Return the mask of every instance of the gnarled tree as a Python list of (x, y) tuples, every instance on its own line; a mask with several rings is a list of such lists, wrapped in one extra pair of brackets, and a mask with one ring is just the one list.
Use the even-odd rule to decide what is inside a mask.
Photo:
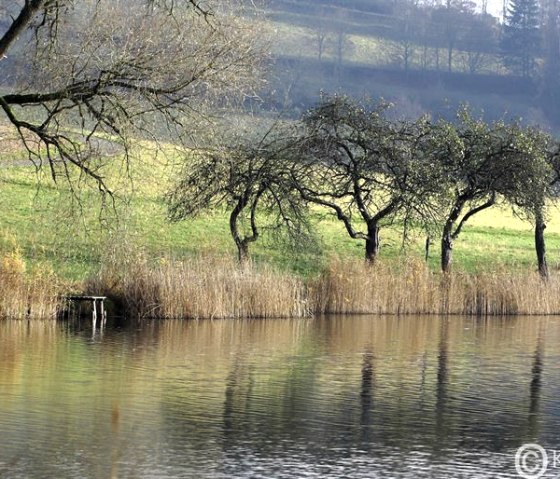
[(515, 123), (509, 124), (498, 122), (490, 124), (474, 119), (466, 109), (459, 110), (458, 124), (454, 125), (442, 122), (434, 126), (434, 152), (442, 166), (442, 209), (446, 211), (441, 240), (441, 268), (443, 272), (449, 272), (451, 266), (453, 245), (467, 221), (475, 215), (493, 206), (501, 199), (508, 201), (535, 205), (541, 196), (543, 181), (548, 181), (549, 176), (543, 170), (546, 166), (540, 155), (535, 136)]
[(549, 202), (557, 199), (560, 176), (560, 157), (558, 144), (547, 135), (537, 129), (527, 128), (519, 131), (520, 139), (526, 146), (525, 151), (520, 158), (522, 174), (518, 180), (521, 184), (508, 199), (513, 206), (515, 211), (533, 223), (534, 227), (534, 236), (538, 270), (543, 279), (548, 279), (549, 273), (546, 252), (545, 231), (546, 227), (547, 209)]
[(394, 122), (385, 117), (386, 104), (361, 104), (345, 96), (325, 96), (317, 107), (308, 112), (303, 121), (305, 127), (298, 145), (298, 161), (294, 163), (294, 184), (305, 201), (327, 208), (342, 222), (349, 236), (365, 242), (365, 257), (367, 261), (374, 261), (380, 249), (380, 229), (382, 225), (392, 223), (397, 217), (406, 220), (430, 206), (431, 190), (435, 185), (428, 179), (427, 156), (419, 154), (420, 139), (426, 134), (426, 122), (423, 118), (416, 123)]
[(285, 153), (290, 142), (288, 138), (269, 131), (259, 139), (246, 136), (230, 140), (223, 140), (224, 145), (197, 151), (192, 159), (186, 161), (179, 181), (168, 194), (169, 217), (173, 222), (195, 217), (206, 211), (226, 208), (229, 212), (229, 228), (237, 249), (239, 261), (244, 262), (249, 259), (249, 246), (258, 239), (263, 229), (277, 229), (282, 228), (295, 238), (303, 238), (309, 235), (306, 206), (292, 186), (290, 170), (286, 161)]

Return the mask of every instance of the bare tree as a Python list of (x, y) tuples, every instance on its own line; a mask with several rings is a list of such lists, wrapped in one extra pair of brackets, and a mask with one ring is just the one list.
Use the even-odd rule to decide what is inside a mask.
[(285, 153), (291, 143), (290, 137), (275, 130), (279, 128), (276, 124), (260, 138), (248, 135), (221, 141), (225, 146), (198, 151), (195, 157), (187, 160), (180, 180), (168, 194), (169, 216), (173, 222), (195, 217), (205, 211), (226, 207), (229, 212), (229, 222), (230, 232), (237, 248), (239, 261), (244, 262), (249, 259), (249, 246), (259, 238), (263, 229), (284, 229), (290, 235), (298, 240), (308, 237), (310, 233), (305, 203), (293, 188)]
[(327, 20), (327, 13), (325, 7), (322, 5), (317, 13), (316, 25), (313, 31), (314, 33), (314, 37), (317, 47), (317, 53), (318, 61), (321, 62), (325, 51), (327, 46), (327, 41), (329, 37), (332, 32), (332, 22), (329, 20)]
[(560, 117), (557, 106), (560, 99), (560, 82), (559, 78), (560, 68), (560, 6), (557, 1), (549, 0), (543, 0), (541, 3), (541, 10), (544, 15), (545, 20), (542, 27), (543, 33), (543, 43), (544, 49), (542, 77), (540, 96), (540, 102), (548, 117), (557, 121)]
[(421, 32), (424, 20), (423, 13), (414, 0), (408, 0), (399, 4), (398, 7), (400, 14), (398, 21), (395, 26), (398, 30), (398, 41), (395, 46), (397, 58), (403, 66), (404, 70), (408, 72), (416, 52), (415, 51), (419, 44), (422, 38)]
[(462, 62), (465, 70), (472, 74), (478, 73), (484, 68), (492, 65), (492, 58), (491, 53), (495, 51), (497, 47), (498, 29), (494, 18), (489, 15), (473, 15), (468, 24), (461, 40), (465, 49), (460, 56)]
[(447, 69), (450, 73), (453, 69), (453, 62), (454, 52), (457, 48), (457, 44), (461, 37), (461, 31), (464, 29), (465, 23), (471, 19), (474, 11), (475, 4), (469, 0), (446, 0), (444, 6), (437, 7), (432, 13), (432, 18), (435, 23), (441, 30), (442, 35), (446, 45), (447, 53)]
[(256, 26), (243, 18), (242, 7), (231, 2), (187, 0), (180, 1), (150, 0), (134, 2), (122, 0), (17, 0), (10, 4), (6, 13), (7, 29), (0, 33), (0, 58), (14, 54), (25, 67), (24, 76), (4, 76), (0, 98), (0, 108), (6, 120), (15, 127), (30, 159), (37, 165), (48, 165), (53, 179), (66, 178), (74, 189), (78, 179), (92, 178), (102, 193), (110, 191), (99, 167), (96, 136), (105, 134), (120, 144), (127, 156), (132, 139), (141, 136), (157, 137), (165, 130), (176, 136), (190, 132), (190, 120), (201, 105), (201, 99), (221, 101), (228, 96), (250, 92), (260, 77), (257, 73), (264, 51)]

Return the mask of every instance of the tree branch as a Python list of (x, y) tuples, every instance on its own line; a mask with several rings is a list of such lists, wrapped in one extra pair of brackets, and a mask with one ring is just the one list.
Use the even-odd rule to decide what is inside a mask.
[(481, 205), (472, 209), (466, 213), (463, 217), (455, 230), (452, 234), (452, 239), (456, 239), (460, 233), (464, 225), (468, 220), (469, 218), (483, 210), (488, 208), (492, 206), (496, 203), (496, 194), (492, 193), (491, 197), (488, 201)]
[[(300, 193), (301, 197), (306, 201), (326, 207), (334, 211), (338, 220), (342, 221), (350, 237), (354, 239), (360, 239), (367, 240), (368, 236), (364, 233), (355, 231), (352, 225), (350, 218), (344, 212), (340, 206), (334, 203), (322, 199), (312, 194), (306, 193), (306, 189), (298, 185), (296, 187)], [(295, 182), (297, 185), (297, 180)]]
[(44, 0), (26, 0), (24, 5), (18, 16), (13, 21), (8, 29), (0, 39), (0, 58), (2, 58), (21, 33), (26, 29), (45, 2)]

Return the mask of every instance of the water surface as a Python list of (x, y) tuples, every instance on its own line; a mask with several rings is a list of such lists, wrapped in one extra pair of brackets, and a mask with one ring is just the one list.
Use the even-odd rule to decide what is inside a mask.
[[(535, 442), (550, 450), (560, 447), (560, 318), (512, 318), (480, 320), (465, 318), (360, 316), (289, 320), (203, 321), (160, 321), (93, 334), (90, 328), (50, 322), (0, 322), (0, 476), (12, 478), (423, 478), (515, 478), (514, 453), (524, 443)], [(560, 477), (560, 468), (549, 468), (548, 477)]]

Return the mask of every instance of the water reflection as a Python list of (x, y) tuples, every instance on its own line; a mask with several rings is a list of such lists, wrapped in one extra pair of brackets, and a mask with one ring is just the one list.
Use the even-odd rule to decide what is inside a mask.
[(361, 373), (362, 380), (361, 383), (360, 399), (361, 413), (360, 419), (361, 433), (361, 441), (366, 447), (371, 443), (373, 438), (372, 429), (373, 419), (372, 415), (374, 395), (374, 357), (371, 348), (367, 348), (363, 355), (363, 361)]
[(161, 322), (105, 330), (103, 337), (92, 337), (91, 331), (49, 322), (0, 322), (0, 475), (11, 477), (275, 477), (282, 478), (305, 477), (403, 477), (517, 477), (513, 465), (514, 450), (525, 442), (538, 442), (549, 448), (560, 448), (558, 396), (560, 381), (560, 321), (553, 318), (525, 318), (483, 319), (424, 317), (339, 317), (308, 320)]
[(530, 394), (529, 419), (529, 436), (536, 438), (538, 435), (538, 416), (540, 399), (542, 384), (543, 361), (544, 341), (542, 328), (539, 328), (539, 333), (537, 341), (537, 344), (534, 355), (534, 359), (531, 373)]
[(447, 404), (448, 363), (449, 322), (448, 318), (442, 317), (440, 321), (438, 346), (437, 367), (436, 397), (435, 410), (435, 448), (438, 450), (447, 446), (446, 435), (447, 437), (447, 429), (448, 424), (445, 419)]

